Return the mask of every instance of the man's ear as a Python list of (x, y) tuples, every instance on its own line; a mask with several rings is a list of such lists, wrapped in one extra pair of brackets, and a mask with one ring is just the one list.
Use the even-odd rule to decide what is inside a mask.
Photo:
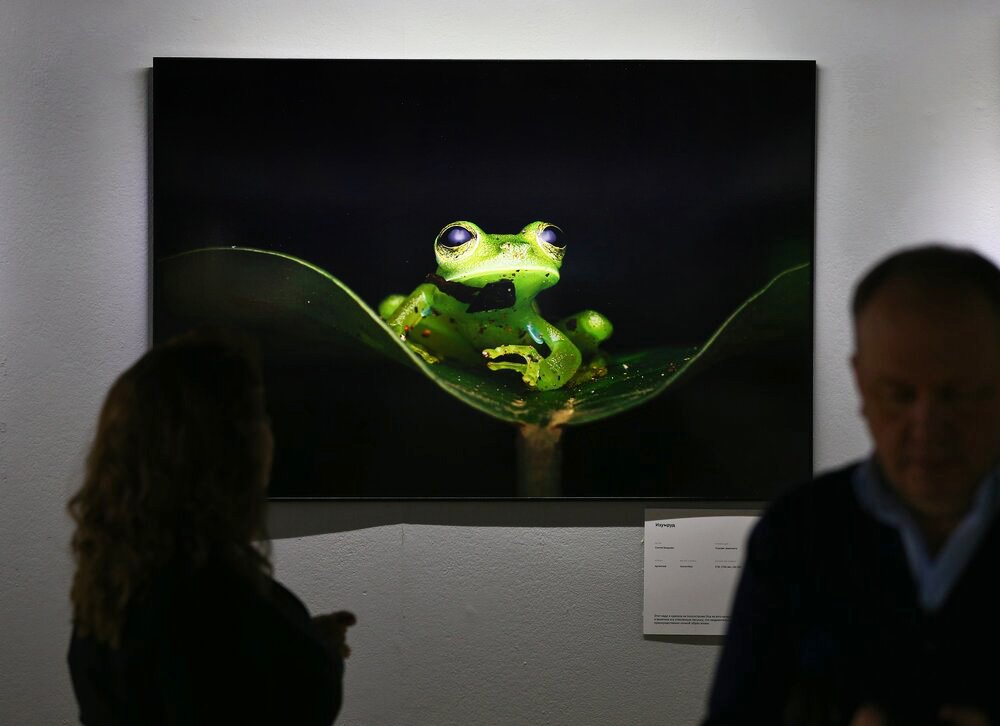
[(859, 357), (857, 351), (854, 351), (849, 359), (854, 381), (856, 392), (859, 398), (859, 412), (863, 418), (866, 418), (865, 413), (865, 398), (861, 382), (861, 378), (859, 368)]

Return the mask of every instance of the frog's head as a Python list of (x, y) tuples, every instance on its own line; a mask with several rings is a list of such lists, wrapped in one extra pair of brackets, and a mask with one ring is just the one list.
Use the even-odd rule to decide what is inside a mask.
[(488, 234), (472, 222), (458, 221), (445, 226), (435, 239), (435, 253), (438, 264), (437, 274), (450, 282), (459, 282), (476, 288), (505, 279), (513, 280), (518, 300), (534, 297), (538, 292), (555, 284), (559, 279), (559, 270), (566, 248), (562, 240), (563, 232), (556, 226), (540, 221), (529, 224), (516, 234)]

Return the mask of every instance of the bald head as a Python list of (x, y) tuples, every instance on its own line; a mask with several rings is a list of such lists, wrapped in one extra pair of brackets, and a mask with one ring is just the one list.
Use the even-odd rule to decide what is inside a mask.
[(912, 289), (922, 290), (931, 296), (941, 293), (979, 292), (993, 308), (1000, 320), (1000, 269), (991, 261), (974, 250), (938, 244), (928, 244), (904, 249), (888, 256), (875, 265), (856, 285), (852, 301), (852, 312), (855, 323), (876, 294), (891, 283), (909, 283)]

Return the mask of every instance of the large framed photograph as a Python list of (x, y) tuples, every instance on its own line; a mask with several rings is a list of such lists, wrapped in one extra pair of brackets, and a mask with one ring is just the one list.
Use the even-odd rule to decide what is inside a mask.
[(196, 325), (219, 324), (248, 331), (260, 342), (276, 449), (271, 496), (391, 498), (623, 497), (764, 500), (812, 473), (812, 270), (814, 243), (816, 65), (811, 61), (709, 61), (297, 60), (156, 58), (152, 73), (153, 333), (157, 341)]

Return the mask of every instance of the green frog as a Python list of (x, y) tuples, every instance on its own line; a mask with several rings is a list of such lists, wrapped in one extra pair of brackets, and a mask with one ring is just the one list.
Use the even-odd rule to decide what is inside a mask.
[(604, 315), (588, 309), (551, 324), (540, 313), (536, 298), (540, 292), (556, 284), (566, 248), (562, 230), (548, 222), (532, 222), (516, 234), (490, 234), (471, 222), (455, 221), (443, 228), (433, 243), (438, 266), (409, 296), (391, 295), (381, 302), (378, 309), (381, 319), (425, 361), (432, 364), (451, 359), (467, 365), (481, 364), (485, 357), (489, 370), (515, 370), (531, 389), (550, 390), (596, 378), (607, 372), (605, 359), (598, 346), (612, 334), (612, 325)]

